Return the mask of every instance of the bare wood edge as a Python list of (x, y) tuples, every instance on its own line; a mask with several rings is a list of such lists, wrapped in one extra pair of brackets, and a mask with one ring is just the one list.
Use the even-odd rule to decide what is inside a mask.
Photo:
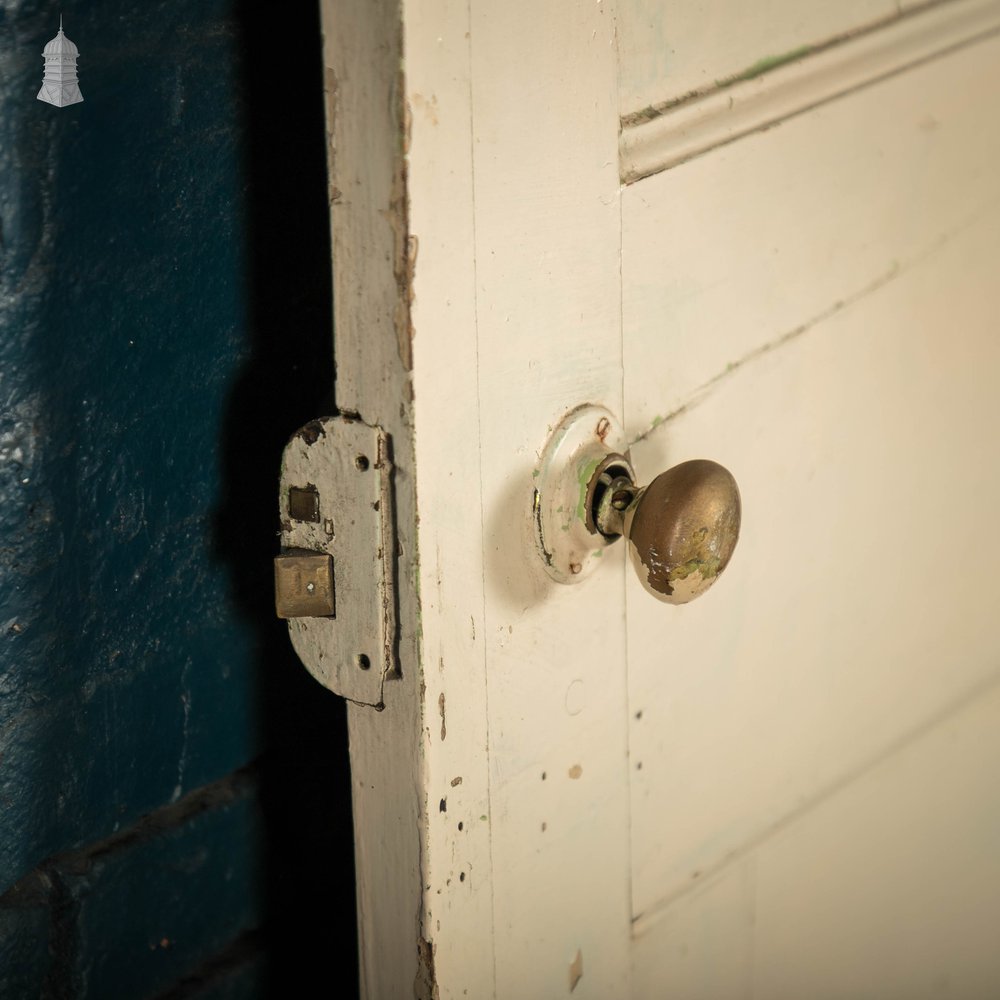
[(417, 591), (416, 485), (412, 417), (410, 298), (413, 253), (408, 234), (405, 160), (406, 122), (402, 83), (402, 17), (400, 0), (321, 0), (334, 300), (334, 348), (337, 407), (389, 432), (392, 450), (397, 538), (398, 674), (387, 676), (383, 689), (384, 711), (348, 703), (354, 822), (361, 988), (363, 997), (431, 996), (435, 991), (433, 964), (421, 936), (422, 803), (420, 794), (421, 672), (419, 660), (419, 597)]
[(953, 0), (947, 3), (936, 3), (897, 18), (879, 28), (856, 35), (752, 79), (743, 80), (679, 104), (648, 120), (623, 119), (619, 145), (619, 166), (622, 183), (629, 184), (675, 166), (743, 136), (769, 127), (841, 96), (1000, 31), (1000, 2), (996, 0)]

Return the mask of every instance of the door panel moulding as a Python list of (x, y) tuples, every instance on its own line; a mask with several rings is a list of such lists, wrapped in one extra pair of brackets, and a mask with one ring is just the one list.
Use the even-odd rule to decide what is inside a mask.
[(808, 52), (752, 76), (748, 73), (709, 92), (664, 107), (623, 116), (619, 144), (620, 176), (627, 185), (675, 166), (743, 136), (776, 125), (782, 121), (939, 56), (1000, 33), (1000, 2), (996, 0), (954, 0), (922, 7), (882, 25)]

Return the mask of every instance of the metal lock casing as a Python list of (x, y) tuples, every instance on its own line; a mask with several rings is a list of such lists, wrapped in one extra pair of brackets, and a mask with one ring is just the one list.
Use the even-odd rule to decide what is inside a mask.
[(352, 701), (381, 708), (384, 680), (397, 674), (396, 552), (392, 504), (392, 463), (388, 434), (357, 419), (339, 415), (310, 422), (293, 436), (284, 450), (280, 482), (281, 553), (275, 560), (276, 609), (280, 617), (288, 617), (292, 645), (309, 672), (328, 689)]

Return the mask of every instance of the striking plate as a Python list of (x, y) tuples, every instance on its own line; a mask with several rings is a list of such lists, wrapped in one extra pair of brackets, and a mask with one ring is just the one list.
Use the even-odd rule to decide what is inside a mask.
[(597, 530), (590, 512), (591, 500), (589, 488), (599, 467), (613, 457), (615, 465), (623, 466), (631, 473), (624, 430), (613, 414), (602, 406), (584, 405), (568, 413), (554, 430), (541, 455), (535, 478), (533, 509), (536, 539), (547, 573), (560, 583), (572, 583), (581, 580), (598, 565), (603, 551), (614, 539), (605, 537)]
[(340, 416), (312, 421), (294, 435), (284, 450), (280, 483), (281, 554), (275, 560), (276, 602), (279, 615), (288, 618), (292, 645), (309, 672), (325, 687), (355, 702), (381, 707), (383, 680), (396, 672), (396, 606), (394, 582), (395, 546), (392, 513), (392, 469), (387, 435), (378, 427), (371, 427), (356, 419)]

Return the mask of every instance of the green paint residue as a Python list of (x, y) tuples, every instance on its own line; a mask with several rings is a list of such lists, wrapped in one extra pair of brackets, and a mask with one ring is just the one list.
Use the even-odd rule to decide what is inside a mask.
[[(786, 53), (762, 58), (741, 72), (729, 77), (714, 80), (716, 88), (723, 89), (736, 83), (757, 78), (776, 68), (799, 59), (816, 51), (818, 47), (813, 45), (803, 45)], [(678, 106), (703, 96), (707, 91), (700, 89), (696, 89), (665, 102), (655, 105), (649, 105), (639, 111), (622, 116), (621, 125), (626, 128), (637, 126), (659, 118)]]
[(685, 579), (693, 573), (698, 572), (705, 579), (710, 579), (718, 576), (720, 561), (719, 557), (711, 557), (706, 560), (692, 559), (672, 569), (669, 575), (670, 582), (680, 579)]
[(811, 53), (815, 47), (811, 45), (804, 45), (783, 54), (764, 57), (753, 64), (742, 72), (724, 81), (718, 81), (720, 86), (729, 85), (739, 82), (754, 79), (770, 71), (788, 63), (795, 61)]

